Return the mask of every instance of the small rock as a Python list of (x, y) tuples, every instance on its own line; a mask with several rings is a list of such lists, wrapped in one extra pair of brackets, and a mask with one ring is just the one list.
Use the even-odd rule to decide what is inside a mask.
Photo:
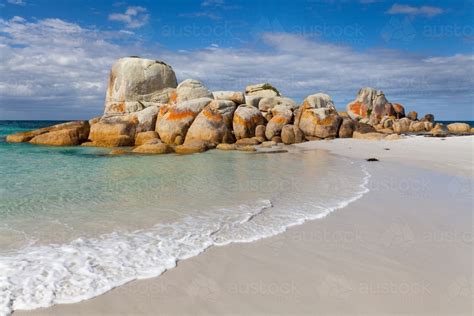
[(410, 112), (405, 116), (408, 118), (413, 121), (416, 121), (418, 117), (418, 113), (416, 111), (412, 111)]
[(235, 150), (237, 145), (233, 144), (222, 143), (217, 145), (216, 149), (223, 150)]
[(120, 149), (114, 149), (110, 151), (109, 154), (110, 155), (122, 155), (127, 153), (127, 151)]
[(471, 129), (470, 125), (465, 123), (452, 123), (447, 125), (447, 128), (449, 132), (458, 134), (469, 133), (470, 133)]
[(151, 144), (144, 144), (140, 146), (134, 148), (132, 152), (134, 153), (147, 154), (163, 154), (171, 152), (171, 147), (163, 143), (153, 143)]
[(243, 146), (237, 146), (236, 149), (240, 151), (245, 151), (252, 152), (256, 151), (256, 148), (254, 146), (250, 145), (247, 145)]
[(266, 128), (265, 125), (258, 125), (257, 127), (256, 125), (255, 132), (255, 136), (257, 137), (261, 137), (265, 138), (265, 132)]
[(271, 147), (276, 145), (277, 143), (273, 141), (264, 141), (266, 142), (262, 142), (261, 145), (262, 148), (271, 148)]
[(394, 122), (393, 127), (394, 132), (398, 134), (400, 134), (407, 133), (411, 124), (412, 121), (409, 118), (405, 117)]
[(197, 141), (191, 141), (175, 147), (175, 152), (179, 154), (187, 154), (198, 153), (206, 151), (208, 148), (208, 144), (205, 142), (195, 140)]
[(341, 138), (351, 138), (355, 129), (355, 122), (350, 118), (343, 118), (343, 120), (338, 132), (338, 137)]
[(403, 139), (403, 136), (396, 134), (390, 134), (384, 137), (386, 138), (383, 139), (388, 140), (396, 140)]
[(281, 138), (283, 143), (288, 145), (290, 144), (294, 144), (295, 142), (295, 135), (293, 125), (284, 125), (281, 132)]
[(256, 140), (260, 143), (264, 142), (265, 140), (266, 142), (266, 138), (264, 137), (251, 137)]
[(376, 158), (369, 158), (365, 160), (371, 162), (378, 161), (380, 161)]
[(426, 114), (421, 121), (430, 122), (434, 123), (434, 115), (432, 114)]
[(385, 135), (385, 134), (375, 132), (369, 133), (361, 133), (356, 131), (356, 132), (353, 133), (353, 137), (354, 139), (373, 140), (380, 140), (384, 139)]
[(280, 136), (274, 136), (271, 140), (276, 143), (282, 143), (282, 140)]
[(141, 132), (136, 134), (135, 139), (135, 146), (139, 146), (144, 144), (153, 139), (158, 139), (158, 133), (154, 131), (148, 131), (146, 132)]
[(256, 145), (258, 145), (260, 143), (257, 139), (253, 138), (243, 138), (236, 141), (238, 142), (234, 143), (238, 146)]

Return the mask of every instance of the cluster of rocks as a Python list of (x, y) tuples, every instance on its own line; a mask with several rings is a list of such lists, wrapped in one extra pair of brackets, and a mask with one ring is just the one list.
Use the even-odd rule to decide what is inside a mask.
[(173, 68), (160, 61), (131, 57), (119, 59), (110, 72), (103, 116), (87, 121), (70, 122), (36, 130), (7, 136), (7, 142), (29, 142), (35, 144), (61, 146), (77, 145), (107, 147), (134, 146), (133, 153), (156, 154), (173, 152), (186, 154), (212, 149), (256, 151), (255, 147), (271, 147), (278, 143), (291, 144), (312, 140), (336, 138), (383, 139), (398, 139), (400, 134), (413, 133), (430, 133), (436, 136), (445, 136), (449, 133), (472, 133), (468, 124), (457, 123), (446, 126), (435, 124), (433, 115), (428, 114), (419, 120), (416, 111), (406, 114), (403, 105), (389, 102), (381, 91), (366, 87), (359, 91), (355, 100), (347, 105), (347, 112), (338, 112), (331, 97), (323, 92), (307, 96), (301, 105), (281, 95), (277, 89), (268, 83), (249, 85), (242, 91), (209, 91), (199, 80), (187, 79), (178, 84)]

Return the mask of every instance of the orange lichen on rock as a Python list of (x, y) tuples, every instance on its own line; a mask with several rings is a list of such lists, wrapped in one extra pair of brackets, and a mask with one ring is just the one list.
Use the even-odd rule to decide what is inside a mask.
[(252, 122), (250, 120), (248, 121), (236, 114), (233, 119), (234, 124), (242, 126), (246, 128), (251, 128), (252, 126)]
[(132, 124), (138, 124), (139, 122), (138, 117), (136, 115), (132, 115), (129, 119), (128, 122)]
[(196, 113), (190, 110), (184, 110), (182, 111), (174, 109), (171, 109), (169, 112), (167, 118), (166, 116), (166, 120), (172, 121), (175, 120), (180, 120), (190, 118), (194, 118), (196, 115)]
[(322, 125), (326, 126), (331, 125), (333, 124), (334, 120), (331, 116), (327, 116), (323, 119), (318, 118), (320, 117), (316, 117), (316, 122), (318, 125)]
[(363, 116), (367, 113), (361, 113), (361, 109), (362, 105), (360, 102), (356, 101), (351, 104), (350, 105), (350, 109), (354, 114)]
[(405, 110), (404, 109), (403, 105), (397, 103), (393, 103), (393, 108), (394, 106), (395, 111), (400, 112), (401, 110)]
[(288, 119), (283, 116), (279, 115), (276, 116), (271, 120), (275, 123), (282, 124), (286, 124), (288, 120)]
[(176, 90), (174, 90), (170, 92), (169, 98), (169, 102), (173, 104), (177, 102), (177, 94)]
[(209, 120), (211, 121), (218, 122), (222, 121), (223, 119), (222, 115), (220, 113), (211, 111), (208, 109), (204, 109), (203, 111), (203, 115)]
[(118, 103), (115, 108), (116, 108), (116, 112), (121, 112), (121, 113), (125, 112), (125, 103), (126, 102), (122, 101)]

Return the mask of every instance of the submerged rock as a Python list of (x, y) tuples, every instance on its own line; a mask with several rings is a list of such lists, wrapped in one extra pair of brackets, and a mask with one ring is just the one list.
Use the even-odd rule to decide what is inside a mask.
[(242, 146), (238, 146), (237, 145), (236, 150), (241, 151), (253, 152), (257, 150), (256, 149), (254, 146), (250, 145), (246, 145)]

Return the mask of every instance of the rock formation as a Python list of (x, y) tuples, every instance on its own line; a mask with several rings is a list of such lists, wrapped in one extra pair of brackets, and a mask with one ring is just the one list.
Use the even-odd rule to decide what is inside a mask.
[(155, 60), (131, 57), (119, 59), (113, 66), (109, 76), (108, 86), (106, 94), (105, 107), (104, 114), (114, 114), (131, 113), (139, 111), (151, 105), (155, 104), (168, 103), (170, 95), (177, 86), (176, 76), (172, 68), (163, 62)]
[(308, 139), (317, 138), (329, 138), (336, 137), (342, 120), (335, 108), (332, 98), (326, 94), (319, 93), (317, 94), (308, 96), (304, 101), (298, 112), (296, 122), (295, 120), (295, 125), (299, 127), (303, 133)]
[(400, 134), (425, 134), (438, 137), (473, 133), (470, 125), (463, 123), (453, 123), (446, 127), (434, 122), (434, 115), (428, 113), (418, 121), (418, 113), (411, 111), (405, 116), (405, 109), (401, 104), (389, 102), (382, 91), (367, 87), (359, 90), (355, 100), (347, 104), (347, 112), (338, 112), (331, 96), (323, 93), (312, 94), (306, 97), (300, 105), (293, 100), (284, 96), (271, 84), (263, 83), (246, 86), (244, 91), (210, 91), (202, 82), (192, 79), (187, 79), (178, 84), (173, 69), (164, 62), (141, 58), (129, 57), (120, 59), (113, 65), (109, 78), (103, 115), (87, 121), (76, 121), (7, 136), (6, 140), (11, 143), (28, 142), (33, 144), (57, 146), (72, 146), (76, 145), (109, 147), (136, 146), (133, 150), (114, 150), (114, 153), (162, 154), (172, 152), (184, 154), (201, 152), (213, 148), (224, 150), (254, 151), (258, 148), (271, 148), (278, 143), (288, 145), (309, 140), (337, 138), (378, 139), (392, 140), (401, 138)]

